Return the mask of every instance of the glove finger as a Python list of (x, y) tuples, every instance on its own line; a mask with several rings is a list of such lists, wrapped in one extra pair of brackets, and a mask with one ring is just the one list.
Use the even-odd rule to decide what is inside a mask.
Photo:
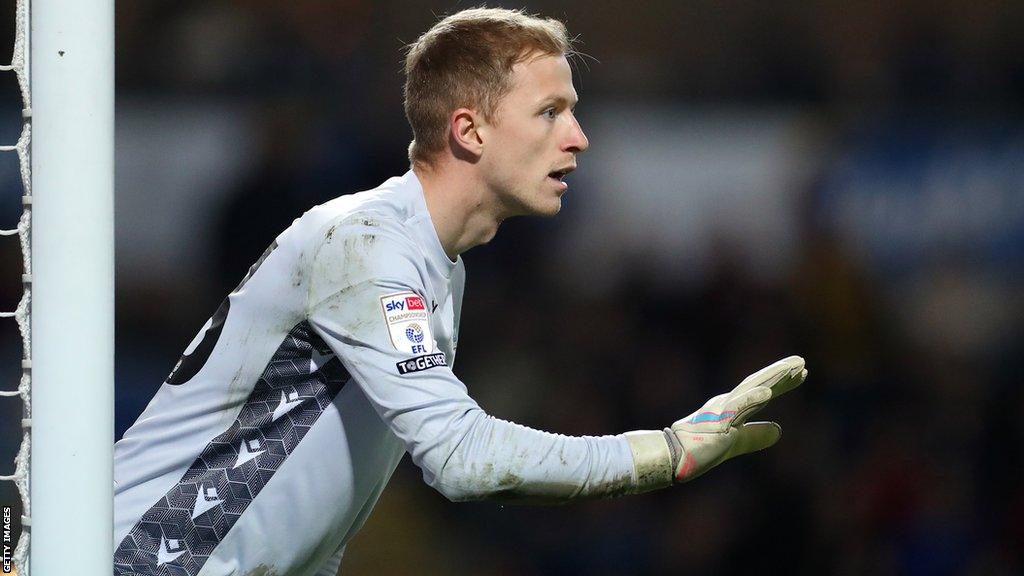
[(737, 387), (733, 389), (732, 394), (738, 394), (757, 387), (773, 388), (777, 384), (782, 383), (786, 392), (796, 386), (790, 386), (785, 381), (802, 373), (806, 362), (802, 357), (794, 355), (778, 361), (746, 377)]
[(765, 405), (773, 397), (774, 393), (771, 388), (761, 387), (757, 387), (732, 399), (726, 407), (724, 414), (733, 413), (729, 423), (732, 427), (737, 427), (743, 424), (748, 418)]
[(726, 459), (765, 449), (775, 444), (781, 437), (781, 427), (775, 422), (752, 422), (735, 429), (736, 439), (727, 454)]
[(773, 393), (773, 397), (778, 397), (794, 389), (804, 382), (808, 373), (807, 369), (803, 369), (798, 373), (789, 378), (786, 378), (772, 386)]

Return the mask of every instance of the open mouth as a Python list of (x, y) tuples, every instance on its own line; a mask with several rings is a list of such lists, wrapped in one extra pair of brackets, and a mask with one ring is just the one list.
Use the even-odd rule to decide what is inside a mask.
[(571, 172), (574, 168), (570, 167), (559, 170), (553, 171), (548, 174), (548, 177), (556, 180), (561, 181), (567, 174)]

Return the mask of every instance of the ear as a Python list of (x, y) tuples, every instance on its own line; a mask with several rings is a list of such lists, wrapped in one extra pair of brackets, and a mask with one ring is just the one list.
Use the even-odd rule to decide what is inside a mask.
[(480, 132), (483, 122), (483, 117), (477, 111), (465, 108), (459, 108), (453, 112), (450, 118), (450, 131), (452, 144), (465, 152), (477, 157), (482, 154), (483, 142)]

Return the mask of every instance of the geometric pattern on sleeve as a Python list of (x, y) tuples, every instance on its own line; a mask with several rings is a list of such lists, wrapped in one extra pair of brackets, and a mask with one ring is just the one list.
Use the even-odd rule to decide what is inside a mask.
[(209, 442), (178, 483), (147, 510), (114, 552), (114, 576), (196, 576), (217, 546), (350, 378), (346, 370), (306, 320), (291, 330), (270, 360), (236, 419), (225, 431)]

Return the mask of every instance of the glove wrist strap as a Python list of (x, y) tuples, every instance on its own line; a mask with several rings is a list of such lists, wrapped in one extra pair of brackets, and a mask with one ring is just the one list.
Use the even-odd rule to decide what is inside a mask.
[(627, 432), (624, 435), (630, 446), (633, 459), (635, 474), (634, 493), (640, 493), (667, 487), (673, 484), (675, 470), (673, 452), (668, 439), (663, 431), (642, 430)]

